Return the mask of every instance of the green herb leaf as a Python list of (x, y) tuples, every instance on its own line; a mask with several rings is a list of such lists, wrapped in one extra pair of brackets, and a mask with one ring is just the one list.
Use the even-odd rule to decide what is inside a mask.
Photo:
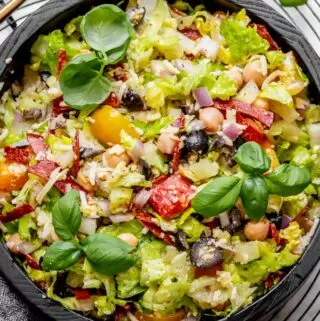
[(268, 188), (266, 183), (263, 177), (250, 175), (244, 179), (241, 189), (240, 195), (245, 210), (250, 219), (258, 219), (265, 214), (268, 204)]
[(310, 171), (306, 168), (301, 168), (291, 165), (287, 164), (283, 164), (275, 169), (274, 171), (270, 173), (266, 179), (270, 195), (271, 194), (277, 194), (281, 196), (289, 196), (296, 195), (304, 191), (305, 188), (310, 184), (311, 180)]
[(89, 45), (92, 48), (97, 51), (107, 53), (117, 48), (117, 52), (126, 52), (125, 44), (130, 40), (132, 33), (132, 26), (125, 12), (121, 10), (118, 6), (107, 4), (105, 5), (101, 5), (93, 9), (84, 16), (81, 25), (81, 32), (84, 39)]
[(47, 250), (43, 258), (42, 266), (43, 270), (48, 271), (59, 271), (64, 270), (76, 264), (79, 260), (81, 255), (81, 251), (75, 244), (71, 242), (57, 241), (50, 246)]
[(53, 225), (58, 236), (63, 240), (71, 240), (75, 236), (79, 229), (81, 222), (81, 216), (79, 202), (79, 191), (71, 190), (56, 203), (52, 209), (53, 221)]
[(96, 56), (92, 54), (80, 55), (75, 58), (62, 70), (60, 78), (60, 86), (63, 93), (66, 104), (80, 110), (85, 110), (96, 107), (104, 101), (108, 96), (111, 90), (111, 84), (109, 80), (102, 75), (101, 70), (102, 65)]
[(235, 204), (240, 193), (242, 182), (239, 178), (235, 177), (227, 177), (220, 177), (214, 180), (214, 182), (207, 184), (196, 196), (192, 202), (192, 206), (196, 211), (198, 213), (204, 216), (209, 217), (215, 216), (223, 212), (231, 209)]
[(125, 56), (127, 51), (130, 44), (130, 40), (132, 39), (130, 39), (121, 46), (117, 48), (110, 50), (107, 55), (108, 60), (108, 64), (115, 64), (124, 59)]
[(108, 235), (96, 234), (91, 236), (90, 236), (82, 242), (82, 248), (86, 254), (89, 261), (92, 267), (95, 271), (104, 275), (115, 275), (128, 269), (133, 266), (136, 260), (134, 256), (130, 253), (133, 249), (130, 245), (118, 238)]
[(270, 167), (271, 163), (271, 159), (263, 150), (260, 145), (254, 142), (247, 142), (240, 147), (235, 157), (236, 160), (240, 166), (242, 170), (248, 173), (257, 173), (262, 174), (268, 171)]

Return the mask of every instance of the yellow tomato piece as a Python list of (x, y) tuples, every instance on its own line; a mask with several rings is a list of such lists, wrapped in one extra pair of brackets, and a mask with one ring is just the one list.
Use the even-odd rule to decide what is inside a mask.
[(125, 130), (127, 134), (133, 137), (138, 139), (140, 137), (138, 133), (134, 128), (127, 118), (118, 111), (110, 106), (107, 105), (97, 110), (93, 113), (92, 117), (94, 121), (91, 125), (91, 130), (93, 134), (101, 143), (106, 144), (111, 143), (116, 144), (120, 143), (120, 135), (122, 130)]
[(0, 191), (5, 191), (10, 192), (21, 189), (28, 179), (27, 167), (23, 165), (16, 163), (11, 163), (5, 162), (0, 164)]

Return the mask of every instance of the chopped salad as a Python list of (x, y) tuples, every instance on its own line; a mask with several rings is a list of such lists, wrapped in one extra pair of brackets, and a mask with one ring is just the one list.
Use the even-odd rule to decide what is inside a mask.
[(198, 320), (202, 313), (220, 317), (232, 315), (274, 287), (299, 260), (310, 240), (318, 222), (320, 185), (320, 108), (308, 95), (309, 79), (297, 62), (294, 52), (283, 51), (264, 25), (253, 22), (244, 10), (234, 13), (208, 11), (202, 4), (194, 8), (182, 0), (169, 5), (165, 0), (130, 1), (126, 10), (105, 3), (70, 21), (65, 27), (40, 36), (32, 46), (30, 62), (25, 66), (23, 78), (15, 81), (0, 100), (1, 131), (0, 136), (0, 225), (5, 243), (32, 281), (50, 298), (70, 309), (99, 320), (162, 321)]

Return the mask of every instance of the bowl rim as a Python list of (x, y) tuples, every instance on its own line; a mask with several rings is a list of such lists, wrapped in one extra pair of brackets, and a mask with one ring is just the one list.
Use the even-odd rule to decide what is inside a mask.
[[(319, 97), (320, 97), (320, 59), (311, 46), (298, 29), (262, 0), (216, 0), (219, 4), (232, 10), (243, 8), (247, 10), (249, 16), (261, 21), (268, 27), (269, 31), (297, 53)], [(304, 281), (317, 263), (320, 256), (320, 225), (319, 223), (310, 242), (301, 258), (284, 279), (270, 291), (239, 311), (233, 316), (220, 320), (241, 321), (246, 321), (263, 311), (263, 314), (274, 311), (280, 302), (285, 302), (290, 296)], [(14, 74), (14, 65), (4, 63), (8, 57), (14, 57), (25, 44), (44, 27), (52, 22), (57, 16), (65, 14), (68, 19), (68, 11), (75, 10), (81, 4), (88, 6), (92, 5), (92, 0), (70, 0), (66, 1), (56, 0), (51, 0), (41, 7), (27, 18), (9, 37), (0, 47), (0, 76), (1, 82), (6, 82), (9, 76)], [(77, 321), (92, 320), (73, 311), (66, 309), (54, 301), (46, 297), (45, 293), (38, 288), (28, 277), (14, 260), (4, 243), (0, 241), (0, 272), (11, 285), (32, 305), (54, 320), (59, 321)], [(101, 0), (101, 3), (109, 2)]]

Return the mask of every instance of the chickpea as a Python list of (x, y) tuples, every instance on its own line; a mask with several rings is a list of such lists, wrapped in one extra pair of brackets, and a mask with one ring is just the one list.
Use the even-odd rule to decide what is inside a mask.
[(138, 243), (138, 238), (134, 235), (131, 233), (123, 233), (119, 235), (118, 234), (118, 239), (119, 238), (133, 247), (136, 247)]
[(241, 88), (243, 84), (243, 78), (242, 73), (238, 70), (240, 69), (234, 68), (233, 68), (229, 70), (228, 73), (231, 77), (236, 83), (237, 84), (237, 88), (238, 90), (241, 89)]
[(206, 131), (210, 132), (211, 133), (215, 133), (220, 130), (220, 128), (224, 120), (224, 117), (222, 113), (217, 109), (212, 107), (208, 107), (208, 108), (201, 109), (199, 113), (199, 117), (200, 121), (204, 124)]
[(171, 133), (164, 133), (162, 134), (161, 134), (158, 140), (157, 146), (160, 151), (165, 154), (173, 154), (175, 146), (176, 146), (179, 141), (179, 138), (173, 134)]
[(78, 173), (77, 177), (77, 181), (85, 190), (89, 192), (93, 192), (95, 188), (94, 185), (92, 185), (87, 177), (84, 172), (83, 167)]
[(253, 61), (248, 63), (245, 67), (243, 71), (243, 78), (246, 83), (252, 80), (259, 86), (257, 87), (261, 87), (261, 86), (266, 77), (264, 76), (263, 75), (261, 64), (260, 60), (255, 60)]
[(254, 106), (260, 109), (269, 110), (269, 101), (265, 99), (261, 98), (257, 98), (253, 103)]
[(109, 150), (103, 154), (103, 156), (104, 160), (109, 167), (114, 168), (121, 162), (125, 162), (126, 165), (128, 165), (130, 161), (130, 159), (127, 153), (125, 152), (124, 152), (120, 154), (112, 153)]
[(260, 220), (262, 221), (254, 222), (256, 221), (251, 221), (247, 223), (244, 229), (244, 233), (247, 238), (252, 241), (262, 241), (266, 239), (269, 233), (269, 222), (266, 220)]

